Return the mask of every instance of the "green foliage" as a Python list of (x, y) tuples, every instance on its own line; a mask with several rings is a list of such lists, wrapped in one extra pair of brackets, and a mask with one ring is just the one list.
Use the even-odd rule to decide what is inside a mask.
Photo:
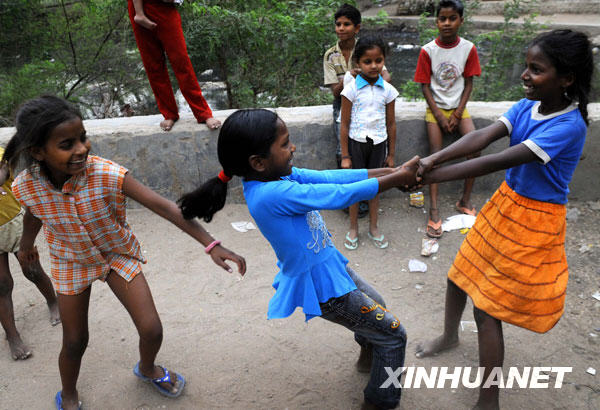
[[(535, 22), (536, 13), (530, 11), (536, 9), (539, 5), (537, 0), (510, 0), (505, 3), (503, 15), (504, 20), (499, 29), (482, 33), (476, 33), (472, 20), (473, 13), (480, 7), (480, 0), (474, 0), (465, 4), (464, 22), (460, 30), (459, 35), (473, 42), (477, 47), (482, 67), (482, 74), (480, 78), (475, 80), (471, 100), (490, 101), (515, 100), (522, 98), (522, 91), (520, 82), (513, 80), (519, 75), (523, 65), (526, 46), (541, 29), (546, 27)], [(437, 37), (438, 31), (434, 20), (430, 19), (428, 13), (422, 13), (418, 23), (418, 30), (421, 44), (426, 44)], [(402, 97), (409, 99), (414, 99), (414, 86), (402, 87)], [(514, 22), (519, 16), (524, 16), (522, 23), (518, 24)]]
[(322, 82), (322, 57), (327, 47), (336, 41), (332, 14), (339, 5), (338, 1), (326, 0), (291, 1), (249, 0), (243, 2), (226, 0), (214, 1), (191, 0), (182, 10), (189, 55), (197, 72), (210, 68), (217, 68), (216, 74), (226, 83), (228, 101), (231, 108), (263, 106), (284, 106), (322, 104), (330, 101), (329, 92), (319, 91), (319, 86)]
[[(477, 100), (488, 101), (517, 100), (523, 97), (521, 83), (514, 80), (524, 68), (524, 55), (527, 45), (544, 26), (535, 22), (536, 13), (525, 14), (528, 9), (534, 9), (539, 3), (535, 0), (510, 0), (504, 4), (504, 21), (500, 29), (480, 34), (475, 37), (475, 43), (485, 49), (485, 54), (482, 55), (483, 66), (481, 78), (475, 82), (474, 90), (472, 98)], [(525, 13), (522, 24), (515, 24), (514, 20)]]
[(61, 63), (48, 61), (38, 61), (23, 65), (9, 75), (5, 74), (0, 74), (0, 103), (0, 126), (8, 126), (10, 122), (9, 118), (13, 117), (16, 109), (22, 102), (28, 99), (36, 97), (42, 94), (52, 94), (56, 89), (61, 87), (57, 80), (61, 75), (65, 68)]
[(147, 88), (147, 81), (140, 67), (139, 54), (128, 50), (136, 50), (125, 3), (121, 0), (13, 0), (0, 7), (0, 44), (2, 51), (0, 57), (1, 79), (0, 96), (0, 117), (9, 122), (17, 106), (26, 99), (45, 93), (59, 95), (80, 104), (84, 110), (88, 107), (95, 107), (91, 115), (101, 117), (109, 115), (108, 108), (116, 102), (122, 102), (123, 95), (131, 93), (139, 94), (141, 89)]
[(410, 101), (418, 101), (423, 100), (423, 96), (421, 86), (421, 84), (410, 80), (400, 86), (399, 93), (405, 100)]

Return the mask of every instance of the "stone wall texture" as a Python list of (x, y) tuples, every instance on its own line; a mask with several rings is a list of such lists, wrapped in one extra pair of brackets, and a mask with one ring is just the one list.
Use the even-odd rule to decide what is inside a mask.
[[(216, 147), (218, 132), (209, 130), (202, 124), (197, 124), (190, 115), (185, 115), (175, 125), (171, 132), (164, 132), (159, 129), (160, 115), (85, 121), (84, 125), (91, 140), (93, 153), (110, 159), (130, 169), (132, 175), (164, 196), (174, 199), (212, 176), (216, 176), (220, 169), (217, 158)], [(293, 160), (295, 166), (317, 169), (335, 168), (335, 142), (332, 135), (332, 119), (331, 106), (309, 107), (279, 108), (275, 110), (288, 126), (292, 142), (298, 147)], [(572, 198), (595, 201), (600, 199), (600, 186), (593, 182), (600, 174), (600, 104), (589, 104), (590, 124), (583, 156), (570, 185)], [(429, 152), (424, 118), (425, 102), (396, 102), (397, 138), (396, 162), (400, 164), (415, 155), (425, 156)], [(514, 102), (496, 102), (490, 103), (470, 102), (468, 108), (478, 129), (493, 122), (511, 106)], [(504, 178), (504, 171), (476, 179), (475, 191), (492, 193)], [(440, 185), (440, 190), (444, 193), (461, 192), (462, 182), (451, 182)], [(235, 178), (231, 183), (231, 201), (241, 201), (239, 178)], [(489, 146), (482, 154), (500, 151), (508, 146), (508, 139), (502, 139)], [(14, 133), (14, 128), (0, 128), (0, 145), (4, 146)], [(215, 111), (215, 117), (222, 121), (234, 111)], [(452, 142), (456, 137), (447, 136), (443, 139), (445, 144)], [(388, 195), (401, 195), (397, 190)]]

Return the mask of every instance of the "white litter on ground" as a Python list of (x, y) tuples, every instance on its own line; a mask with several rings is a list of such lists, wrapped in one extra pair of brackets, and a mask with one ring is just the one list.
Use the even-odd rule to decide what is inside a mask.
[(476, 217), (472, 215), (461, 214), (457, 214), (449, 217), (443, 222), (442, 226), (442, 230), (447, 232), (448, 231), (457, 230), (465, 228), (471, 228), (475, 221)]
[(255, 225), (251, 222), (247, 221), (239, 221), (235, 222), (231, 222), (231, 225), (236, 231), (241, 232), (247, 232), (248, 230), (252, 230), (256, 229)]

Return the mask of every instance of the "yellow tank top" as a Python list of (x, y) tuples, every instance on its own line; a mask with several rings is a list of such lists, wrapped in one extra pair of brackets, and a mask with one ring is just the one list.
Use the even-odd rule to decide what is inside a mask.
[[(2, 188), (6, 194), (4, 195), (0, 194), (0, 226), (4, 225), (18, 215), (21, 209), (20, 203), (18, 201), (15, 197), (12, 192), (11, 186), (14, 178), (11, 173), (7, 179), (2, 186)], [(0, 147), (0, 159), (4, 153), (4, 148)]]

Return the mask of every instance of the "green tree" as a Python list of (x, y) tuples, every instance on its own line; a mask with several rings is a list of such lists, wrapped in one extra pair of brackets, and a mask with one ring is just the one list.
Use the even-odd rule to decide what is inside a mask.
[(339, 1), (324, 0), (291, 1), (247, 0), (242, 2), (235, 0), (207, 1), (192, 1), (183, 9), (184, 27), (190, 56), (197, 71), (209, 68), (216, 68), (216, 73), (226, 84), (229, 108), (256, 106), (284, 106), (328, 103), (331, 98), (328, 91), (318, 88), (322, 83), (322, 57), (325, 50), (335, 42), (333, 13), (339, 5)]
[(18, 105), (25, 100), (44, 93), (56, 94), (78, 103), (96, 117), (109, 116), (108, 108), (128, 94), (147, 94), (147, 82), (137, 53), (135, 43), (127, 14), (127, 8), (123, 0), (9, 0), (0, 7), (0, 44), (2, 48), (0, 83), (0, 119), (8, 123)]

